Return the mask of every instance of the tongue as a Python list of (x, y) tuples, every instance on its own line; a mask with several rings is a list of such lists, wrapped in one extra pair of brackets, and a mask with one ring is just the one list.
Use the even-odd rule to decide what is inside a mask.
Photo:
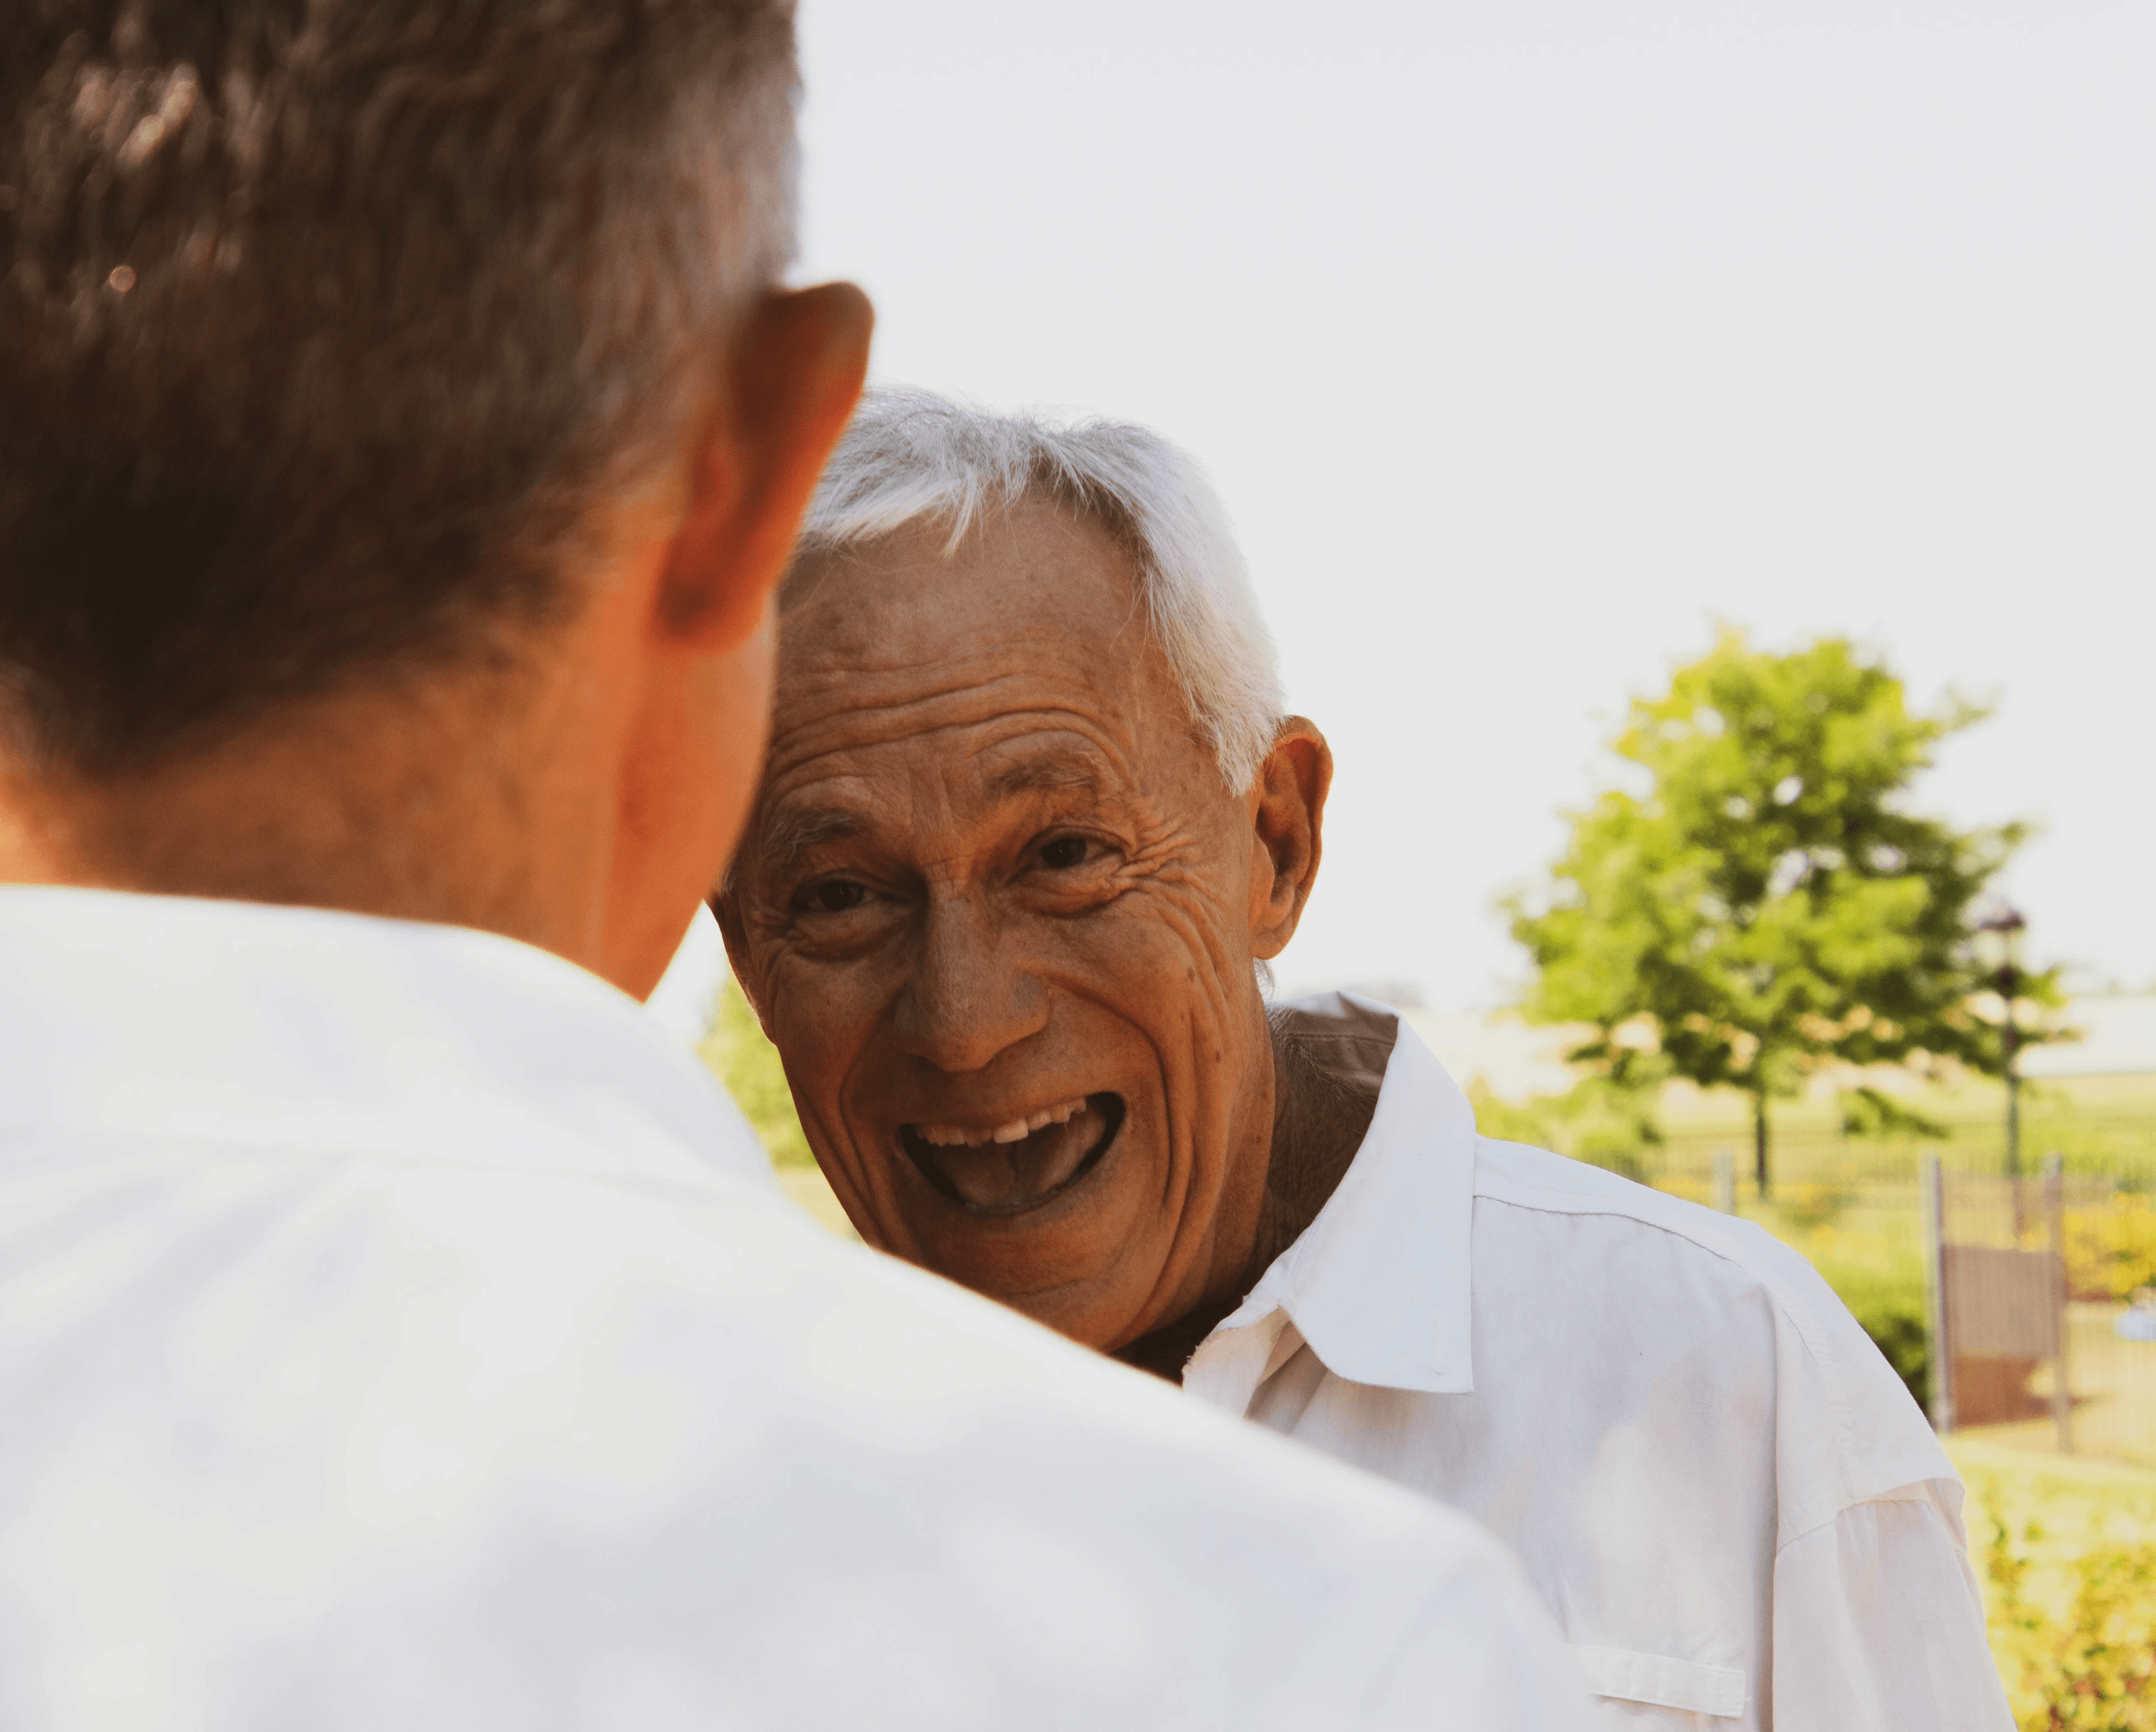
[(1039, 1201), (1069, 1180), (1106, 1130), (1105, 1116), (1090, 1102), (1064, 1124), (1051, 1123), (1014, 1143), (966, 1146), (941, 1145), (927, 1150), (937, 1169), (970, 1206), (979, 1209), (1005, 1210), (1022, 1208)]

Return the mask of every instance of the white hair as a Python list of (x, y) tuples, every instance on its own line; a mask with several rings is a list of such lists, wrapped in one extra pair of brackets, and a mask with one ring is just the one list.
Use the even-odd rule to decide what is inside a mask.
[(1045, 496), (1103, 525), (1131, 552), (1148, 626), (1182, 689), (1197, 729), (1233, 792), (1246, 792), (1275, 739), (1285, 706), (1274, 647), (1219, 501), (1194, 461), (1158, 435), (1136, 425), (1097, 419), (1061, 425), (1031, 414), (993, 414), (920, 390), (880, 389), (866, 394), (832, 458), (809, 510), (800, 546), (804, 558), (858, 545), (922, 522), (948, 523), (947, 554), (988, 510)]

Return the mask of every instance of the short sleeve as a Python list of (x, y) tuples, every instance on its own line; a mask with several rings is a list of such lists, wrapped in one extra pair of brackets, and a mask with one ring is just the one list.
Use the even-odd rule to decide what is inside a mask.
[(1783, 1548), (1776, 1559), (1774, 1589), (1774, 1724), (1779, 1732), (2012, 1732), (2013, 1720), (1988, 1644), (1980, 1591), (1969, 1561), (1958, 1514), (1960, 1487), (1953, 1482), (1933, 1479), (1853, 1506)]

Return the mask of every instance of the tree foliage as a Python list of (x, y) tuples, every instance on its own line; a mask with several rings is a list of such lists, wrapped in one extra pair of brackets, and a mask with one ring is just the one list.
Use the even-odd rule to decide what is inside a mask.
[[(1904, 796), (1942, 740), (1985, 713), (1959, 702), (1937, 715), (1911, 711), (1899, 679), (1837, 638), (1783, 655), (1752, 649), (1737, 632), (1725, 632), (1712, 652), (1676, 672), (1666, 695), (1635, 701), (1612, 750), (1635, 769), (1635, 791), (1614, 789), (1572, 818), (1572, 842), (1543, 893), (1510, 899), (1513, 930), (1538, 970), (1527, 1008), (1543, 1020), (1594, 1024), (1597, 1036), (1572, 1055), (1617, 1081), (1644, 1082), (1669, 1073), (1751, 1094), (1764, 1186), (1769, 1099), (1793, 1093), (1822, 1067), (1949, 1061), (1994, 1075), (2005, 1067), (2004, 1029), (1970, 937), (1970, 908), (2025, 834), (2022, 825), (1961, 831), (1908, 810)], [(1892, 1096), (1865, 1089), (1846, 1100), (1851, 1122), (1871, 1128), (1937, 1129), (1899, 1121)], [(2055, 972), (2024, 977), (2022, 998), (2056, 1002)]]
[(1501, 1098), (1479, 1077), (1466, 1090), (1481, 1135), (1525, 1143), (1608, 1168), (1642, 1183), (1647, 1177), (1642, 1154), (1664, 1139), (1650, 1104), (1637, 1088), (1624, 1087), (1603, 1076), (1589, 1074), (1562, 1095), (1536, 1097), (1520, 1103)]
[(729, 974), (719, 1000), (711, 1028), (699, 1049), (700, 1055), (735, 1100), (777, 1167), (810, 1167), (814, 1162), (797, 1113), (778, 1053), (763, 1033), (737, 982)]

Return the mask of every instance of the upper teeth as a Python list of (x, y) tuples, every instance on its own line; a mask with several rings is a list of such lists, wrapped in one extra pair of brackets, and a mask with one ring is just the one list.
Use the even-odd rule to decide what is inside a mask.
[(1085, 1109), (1086, 1101), (1082, 1097), (1018, 1118), (988, 1130), (971, 1130), (949, 1124), (921, 1124), (915, 1127), (917, 1134), (930, 1145), (974, 1147), (990, 1144), (1013, 1144), (1050, 1124), (1067, 1123), (1073, 1116)]

